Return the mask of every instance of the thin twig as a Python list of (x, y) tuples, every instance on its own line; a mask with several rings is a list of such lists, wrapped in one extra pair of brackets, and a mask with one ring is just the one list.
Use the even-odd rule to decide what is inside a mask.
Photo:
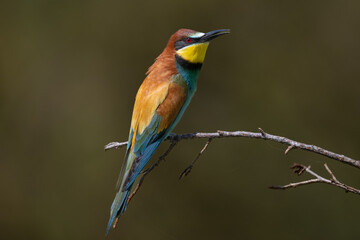
[(338, 182), (339, 182), (335, 176), (326, 163), (324, 163), (324, 165), (326, 169), (329, 173), (331, 176), (333, 181)]
[(180, 174), (179, 179), (182, 179), (183, 177), (188, 175), (191, 171), (193, 167), (193, 166), (203, 153), (207, 148), (213, 139), (211, 138), (208, 139), (208, 140), (201, 151), (199, 152), (197, 156), (188, 167), (184, 169), (184, 171)]
[(258, 128), (258, 129), (263, 137), (266, 137), (266, 133), (265, 132), (262, 128)]
[[(187, 139), (202, 138), (212, 139), (215, 138), (224, 138), (241, 137), (268, 140), (291, 146), (294, 148), (308, 151), (322, 155), (327, 157), (333, 159), (357, 168), (360, 168), (360, 161), (351, 158), (343, 155), (342, 154), (338, 154), (317, 146), (295, 141), (285, 137), (273, 135), (265, 132), (261, 129), (259, 133), (254, 132), (240, 131), (229, 132), (227, 131), (219, 131), (212, 133), (200, 133), (178, 134), (170, 134), (166, 140), (175, 140), (179, 141)], [(118, 142), (113, 142), (105, 146), (105, 151), (114, 148), (118, 148), (127, 144), (127, 142), (117, 143)]]
[(287, 155), (291, 150), (295, 148), (294, 145), (290, 145), (285, 151), (285, 155)]
[(294, 188), (299, 186), (315, 183), (321, 182), (317, 179), (309, 179), (311, 180), (307, 180), (295, 183), (290, 183), (286, 185), (278, 185), (268, 187), (271, 189), (277, 189), (284, 190), (290, 188)]
[(271, 186), (268, 188), (275, 189), (279, 189), (284, 190), (290, 188), (294, 188), (300, 186), (316, 183), (324, 183), (338, 187), (343, 189), (347, 192), (349, 192), (360, 195), (360, 190), (357, 189), (340, 182), (336, 178), (325, 162), (324, 166), (326, 169), (330, 174), (332, 178), (333, 179), (327, 179), (321, 176), (310, 169), (311, 166), (306, 166), (299, 164), (294, 164), (291, 168), (295, 170), (293, 171), (299, 175), (300, 175), (304, 172), (306, 172), (314, 177), (316, 177), (312, 179), (294, 183), (292, 183), (285, 185)]

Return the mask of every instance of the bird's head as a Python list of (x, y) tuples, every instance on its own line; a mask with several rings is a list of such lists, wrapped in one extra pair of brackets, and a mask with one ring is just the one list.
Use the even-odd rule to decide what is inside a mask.
[(230, 29), (223, 29), (212, 31), (205, 33), (200, 32), (188, 29), (180, 29), (171, 36), (165, 49), (157, 58), (153, 65), (148, 70), (147, 74), (167, 74), (170, 76), (179, 72), (183, 77), (190, 73), (196, 78), (204, 60), (209, 42), (213, 39), (219, 36), (230, 33)]
[(177, 61), (184, 61), (189, 64), (201, 65), (204, 61), (208, 45), (211, 40), (219, 36), (230, 33), (230, 29), (224, 29), (216, 30), (205, 33), (192, 30), (188, 29), (180, 29), (173, 35), (174, 41), (175, 56)]

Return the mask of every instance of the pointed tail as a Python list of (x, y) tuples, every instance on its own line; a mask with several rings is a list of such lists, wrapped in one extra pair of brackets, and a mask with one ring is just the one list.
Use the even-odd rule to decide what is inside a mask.
[(119, 216), (126, 210), (127, 204), (128, 199), (130, 194), (130, 187), (128, 190), (124, 191), (120, 190), (122, 189), (120, 188), (116, 195), (111, 207), (110, 213), (110, 217), (106, 231), (106, 237), (108, 233), (110, 228), (113, 224), (114, 220)]
[[(122, 180), (120, 185), (117, 193), (111, 207), (110, 213), (110, 217), (106, 232), (106, 236), (110, 228), (114, 223), (119, 216), (126, 210), (128, 200), (132, 186), (135, 180), (143, 168), (155, 151), (160, 143), (161, 143), (164, 137), (147, 146), (140, 158), (131, 150), (127, 153), (125, 158), (126, 162), (124, 166), (125, 171), (123, 177), (122, 175)], [(133, 163), (135, 167), (134, 171), (129, 171), (133, 168)]]

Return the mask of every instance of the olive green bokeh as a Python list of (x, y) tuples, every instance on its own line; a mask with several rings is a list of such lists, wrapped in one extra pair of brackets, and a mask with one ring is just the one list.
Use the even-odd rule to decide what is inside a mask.
[[(235, 130), (257, 131), (258, 126), (271, 133), (318, 145), (358, 159), (360, 155), (360, 66), (360, 1), (157, 1), (150, 1), (9, 1), (0, 5), (0, 106), (1, 158), (0, 165), (1, 209), (0, 228), (2, 239), (103, 239), (111, 205), (115, 192), (114, 188), (124, 155), (124, 149), (104, 153), (103, 146), (112, 140), (124, 141), (127, 137), (134, 97), (147, 69), (165, 46), (170, 35), (182, 26), (201, 31), (230, 28), (232, 33), (211, 43), (198, 83), (198, 91), (175, 131), (181, 133), (198, 131)], [(213, 142), (188, 177), (179, 182), (178, 175), (195, 157), (206, 141), (196, 140), (181, 142), (161, 165), (149, 175), (116, 228), (110, 232), (108, 239), (340, 239), (357, 239), (360, 212), (359, 203), (360, 197), (326, 185), (313, 185), (285, 191), (268, 190), (269, 185), (287, 183), (308, 178), (294, 176), (289, 169), (293, 162), (311, 164), (313, 170), (327, 176), (322, 165), (325, 161), (341, 181), (360, 188), (360, 170), (311, 153), (295, 150), (284, 156), (285, 145), (249, 139), (221, 139)], [(156, 155), (164, 151), (169, 143), (164, 143)]]

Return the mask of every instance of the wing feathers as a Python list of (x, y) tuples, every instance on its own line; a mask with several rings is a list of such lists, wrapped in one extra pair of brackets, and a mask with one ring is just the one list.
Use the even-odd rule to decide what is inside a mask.
[(183, 85), (181, 85), (177, 83), (172, 82), (169, 88), (167, 97), (157, 109), (156, 111), (159, 116), (161, 117), (161, 121), (158, 129), (158, 133), (163, 131), (171, 125), (174, 121), (184, 103), (185, 102), (187, 93), (186, 92), (187, 88)]
[(155, 113), (155, 111), (158, 107), (164, 100), (168, 93), (169, 82), (163, 82), (156, 87), (152, 85), (146, 84), (141, 86), (136, 98), (135, 103), (131, 128), (134, 129), (137, 124), (138, 126), (138, 134), (142, 134), (145, 129), (150, 123)]
[[(136, 98), (133, 116), (138, 116), (138, 119), (132, 119), (132, 124), (131, 128), (134, 132), (131, 140), (132, 144), (126, 166), (126, 170), (123, 178), (122, 191), (126, 191), (132, 184), (142, 169), (146, 164), (159, 145), (174, 126), (173, 124), (186, 99), (186, 93), (187, 91), (186, 84), (180, 84), (171, 80), (166, 83), (168, 84), (161, 84), (156, 88), (151, 90), (151, 94), (145, 95), (144, 93), (149, 92), (143, 87), (141, 87)], [(134, 113), (138, 111), (138, 115)]]

